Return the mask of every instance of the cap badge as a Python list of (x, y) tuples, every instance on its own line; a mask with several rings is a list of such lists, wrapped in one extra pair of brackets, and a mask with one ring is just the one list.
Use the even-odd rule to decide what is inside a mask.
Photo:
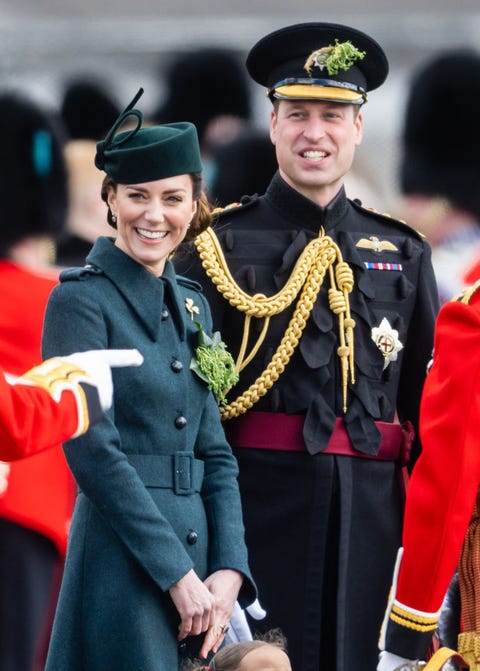
[(359, 248), (368, 249), (379, 253), (383, 251), (399, 251), (397, 247), (394, 244), (387, 240), (381, 240), (375, 236), (371, 236), (368, 238), (362, 238), (356, 243), (356, 247)]
[(326, 46), (312, 52), (307, 59), (304, 65), (304, 69), (312, 76), (312, 69), (317, 66), (322, 72), (326, 68), (329, 76), (338, 74), (339, 70), (348, 71), (357, 60), (363, 59), (366, 54), (366, 51), (360, 52), (349, 40), (340, 44), (336, 38), (335, 44)]
[(379, 326), (380, 327), (373, 327), (371, 333), (372, 339), (384, 357), (384, 371), (391, 362), (397, 360), (398, 353), (403, 347), (403, 346), (399, 339), (398, 331), (392, 327), (387, 319), (383, 318)]
[(200, 312), (198, 306), (194, 305), (194, 302), (192, 298), (188, 297), (185, 300), (185, 307), (187, 311), (190, 314), (192, 322), (194, 318), (194, 314), (198, 315)]

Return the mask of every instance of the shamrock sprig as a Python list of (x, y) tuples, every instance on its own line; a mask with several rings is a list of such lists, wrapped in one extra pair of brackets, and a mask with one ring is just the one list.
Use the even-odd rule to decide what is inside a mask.
[(190, 369), (194, 371), (200, 378), (208, 384), (208, 388), (214, 392), (218, 405), (226, 405), (227, 401), (225, 395), (239, 380), (238, 374), (235, 370), (235, 364), (233, 358), (226, 348), (226, 344), (222, 341), (220, 332), (214, 332), (211, 338), (203, 330), (202, 325), (196, 321), (195, 323), (199, 332), (199, 343), (195, 350), (195, 354), (190, 363)]
[(314, 66), (319, 66), (322, 70), (325, 66), (329, 75), (334, 75), (338, 74), (339, 70), (348, 70), (358, 60), (362, 60), (365, 56), (367, 52), (358, 50), (350, 41), (339, 43), (337, 38), (335, 44), (324, 47), (312, 53), (307, 60), (304, 67), (309, 74)]

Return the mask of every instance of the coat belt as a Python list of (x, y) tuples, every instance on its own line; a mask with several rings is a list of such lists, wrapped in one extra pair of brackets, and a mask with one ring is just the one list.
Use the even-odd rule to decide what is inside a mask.
[[(303, 437), (304, 415), (278, 413), (256, 412), (250, 412), (228, 421), (225, 426), (227, 437), (232, 447), (287, 451), (308, 452)], [(381, 444), (378, 454), (370, 455), (355, 450), (347, 433), (343, 419), (337, 417), (334, 429), (327, 445), (319, 454), (332, 454), (386, 461), (398, 461), (402, 464), (407, 463), (413, 437), (413, 427), (408, 421), (404, 426), (398, 423), (374, 422), (382, 437)]]
[(196, 459), (191, 452), (177, 452), (172, 455), (132, 454), (127, 454), (128, 461), (135, 469), (146, 487), (172, 489), (176, 495), (189, 495), (200, 492), (203, 484), (204, 468), (203, 461)]

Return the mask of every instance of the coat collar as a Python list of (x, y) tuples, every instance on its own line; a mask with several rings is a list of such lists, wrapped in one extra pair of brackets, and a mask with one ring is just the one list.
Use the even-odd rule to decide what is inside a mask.
[(124, 298), (131, 306), (149, 333), (154, 341), (158, 338), (162, 310), (166, 299), (181, 339), (185, 340), (186, 328), (186, 316), (173, 265), (167, 260), (163, 274), (160, 278), (155, 276), (117, 247), (112, 238), (104, 237), (99, 237), (87, 257), (87, 263), (100, 269), (117, 288)]
[(340, 220), (347, 212), (349, 204), (343, 187), (329, 204), (325, 207), (320, 206), (304, 196), (287, 184), (277, 171), (266, 192), (265, 197), (271, 204), (296, 225), (301, 221), (303, 228), (310, 229), (317, 234), (322, 225), (326, 233), (337, 225)]

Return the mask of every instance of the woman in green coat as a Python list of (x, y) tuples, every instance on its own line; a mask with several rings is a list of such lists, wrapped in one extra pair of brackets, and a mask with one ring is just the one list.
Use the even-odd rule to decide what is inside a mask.
[[(83, 437), (65, 445), (66, 458), (80, 488), (71, 527), (65, 571), (45, 671), (170, 671), (178, 668), (182, 658), (192, 651), (205, 657), (221, 645), (236, 599), (245, 606), (256, 598), (248, 566), (237, 480), (237, 465), (224, 435), (212, 387), (220, 396), (233, 371), (222, 343), (212, 337), (210, 311), (198, 284), (176, 275), (168, 257), (183, 239), (195, 237), (209, 222), (209, 208), (201, 189), (201, 165), (196, 129), (188, 122), (142, 128), (142, 114), (134, 108), (141, 90), (97, 148), (96, 165), (107, 173), (101, 194), (108, 206), (108, 220), (116, 230), (116, 238), (98, 238), (84, 268), (65, 271), (48, 304), (44, 330), (44, 356), (65, 355), (76, 350), (137, 347), (145, 358), (141, 369), (120, 369), (114, 372), (114, 404), (106, 418)], [(136, 117), (136, 126), (124, 132), (117, 132), (130, 116)]]

